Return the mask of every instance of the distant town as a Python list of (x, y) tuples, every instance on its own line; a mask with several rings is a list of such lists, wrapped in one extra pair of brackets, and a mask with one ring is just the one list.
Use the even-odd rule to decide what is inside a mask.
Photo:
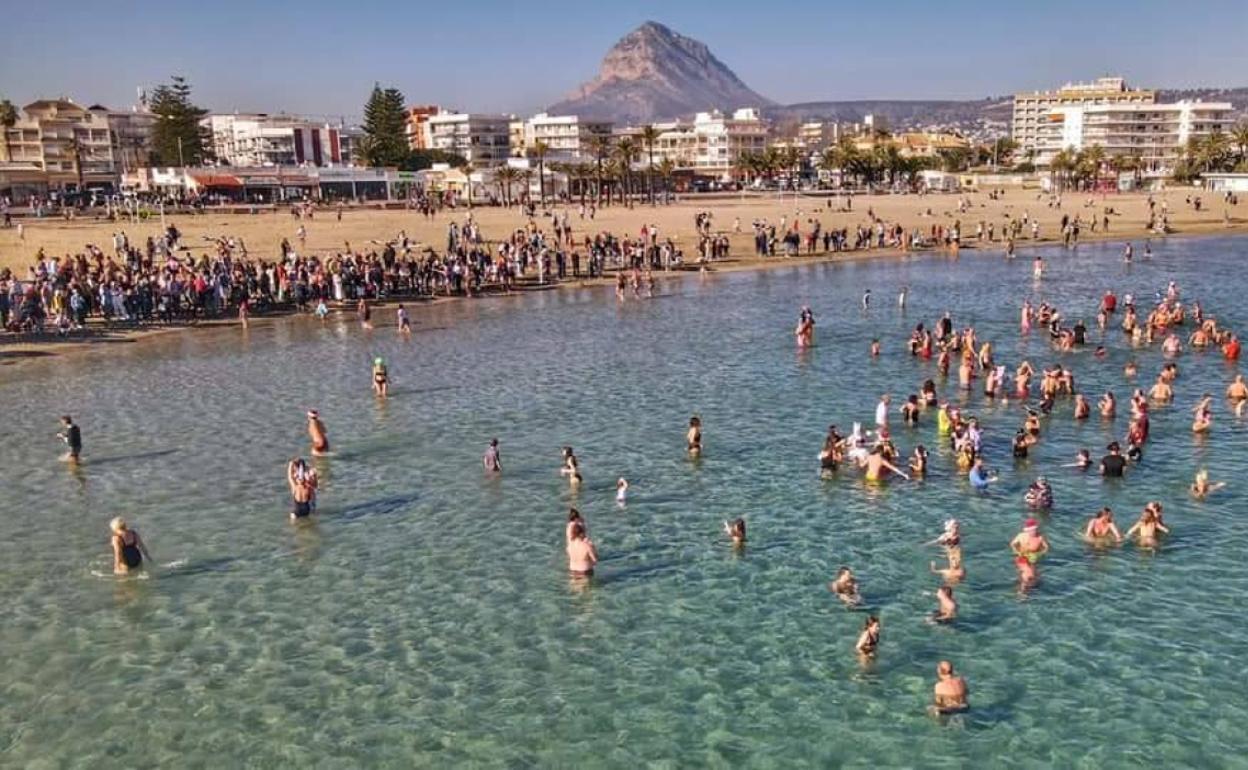
[[(1145, 189), (1173, 180), (1207, 179), (1234, 186), (1237, 172), (1247, 172), (1248, 131), (1231, 103), (1190, 100), (1162, 103), (1156, 90), (1131, 86), (1120, 76), (1014, 95), (1011, 122), (979, 132), (936, 126), (892, 126), (884, 117), (867, 114), (861, 121), (774, 119), (758, 106), (698, 112), (681, 119), (628, 126), (572, 114), (503, 115), (460, 112), (448, 105), (402, 103), (401, 126), (350, 125), (281, 114), (218, 114), (195, 110), (182, 80), (163, 88), (163, 107), (140, 90), (135, 104), (126, 110), (81, 103), (68, 97), (40, 99), (20, 107), (4, 102), (0, 170), (0, 197), (15, 206), (33, 199), (98, 202), (101, 197), (150, 196), (261, 203), (295, 200), (382, 200), (402, 198), (417, 189), (468, 198), (482, 203), (602, 193), (604, 184), (627, 190), (631, 176), (657, 179), (666, 193), (744, 189), (919, 188), (956, 191), (975, 175), (1104, 189)], [(384, 154), (376, 150), (400, 132), (402, 148)], [(167, 105), (179, 87), (182, 101)]]

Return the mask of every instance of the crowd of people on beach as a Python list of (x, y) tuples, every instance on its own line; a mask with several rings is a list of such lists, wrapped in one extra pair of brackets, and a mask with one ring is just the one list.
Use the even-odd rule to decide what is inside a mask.
[[(189, 244), (174, 223), (139, 243), (119, 228), (109, 244), (86, 244), (75, 254), (52, 255), (39, 248), (24, 274), (0, 270), (0, 329), (18, 333), (78, 333), (94, 318), (113, 326), (184, 323), (237, 316), (243, 323), (253, 314), (287, 309), (325, 316), (334, 307), (348, 310), (360, 301), (478, 295), (516, 290), (521, 284), (539, 287), (604, 278), (609, 271), (628, 274), (616, 281), (650, 284), (653, 271), (705, 268), (731, 256), (733, 235), (743, 235), (741, 218), (722, 228), (711, 211), (696, 211), (690, 252), (653, 224), (643, 224), (635, 234), (593, 230), (593, 208), (579, 207), (575, 222), (569, 210), (524, 210), (520, 225), (500, 237), (486, 238), (471, 209), (449, 210), (445, 244), (418, 243), (403, 230), (391, 237), (317, 253), (307, 247), (308, 225), (314, 226), (315, 206), (292, 205), (293, 238), (283, 238), (274, 253), (256, 254), (241, 237), (223, 233)], [(811, 255), (886, 249), (958, 248), (967, 242), (962, 216), (973, 214), (969, 197), (959, 197), (957, 207), (926, 227), (885, 220), (868, 206), (864, 221), (854, 227), (825, 228), (820, 214), (833, 211), (832, 202), (773, 221), (757, 219), (752, 224), (755, 257)], [(980, 244), (1003, 243), (1011, 256), (1019, 239), (1041, 240), (1040, 224), (1026, 211), (1005, 214), (1000, 226), (980, 218), (972, 240)], [(1061, 216), (1060, 239), (1072, 247), (1087, 224), (1078, 212)], [(1149, 198), (1150, 230), (1155, 219), (1168, 228), (1168, 203)], [(1108, 231), (1112, 207), (1103, 207), (1103, 231)], [(1061, 208), (1061, 195), (1049, 196), (1048, 206)], [(921, 216), (938, 219), (929, 207)], [(1090, 225), (1095, 232), (1098, 218), (1093, 212)]]

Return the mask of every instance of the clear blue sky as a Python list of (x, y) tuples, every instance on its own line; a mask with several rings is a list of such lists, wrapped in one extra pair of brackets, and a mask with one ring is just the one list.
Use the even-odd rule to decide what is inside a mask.
[(1162, 87), (1248, 85), (1248, 8), (1246, 0), (1080, 2), (1061, 0), (1014, 2), (902, 0), (898, 2), (818, 1), (610, 2), (551, 0), (533, 3), (476, 0), (387, 3), (370, 0), (228, 0), (151, 2), (63, 0), (55, 3), (8, 3), (0, 16), (0, 95), (21, 104), (41, 96), (68, 95), (81, 103), (132, 104), (136, 85), (153, 86), (175, 73), (189, 77), (198, 103), (211, 109), (357, 116), (374, 80), (401, 88), (410, 103), (430, 102), (465, 110), (529, 113), (553, 102), (594, 73), (603, 54), (621, 36), (649, 18), (704, 42), (752, 88), (779, 102), (866, 98), (978, 98), (1118, 73), (1137, 85)]

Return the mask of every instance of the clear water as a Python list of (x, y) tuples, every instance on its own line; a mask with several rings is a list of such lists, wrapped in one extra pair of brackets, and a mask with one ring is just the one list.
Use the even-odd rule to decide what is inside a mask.
[[(1049, 277), (1034, 285), (1028, 255), (1008, 264), (995, 254), (775, 270), (663, 282), (659, 299), (618, 304), (605, 288), (442, 305), (419, 312), (411, 339), (342, 322), (285, 321), (253, 328), (176, 335), (1, 370), (0, 494), (8, 534), (0, 542), (0, 651), (0, 765), (36, 767), (179, 766), (1010, 766), (1231, 765), (1244, 759), (1245, 566), (1245, 430), (1219, 399), (1213, 435), (1193, 440), (1188, 410), (1203, 391), (1221, 393), (1237, 369), (1211, 354), (1184, 354), (1176, 406), (1156, 411), (1146, 464), (1121, 484), (1057, 468), (1085, 445), (1096, 455), (1126, 424), (1076, 423), (1061, 403), (1030, 463), (1014, 466), (1007, 444), (1023, 412), (969, 401), (988, 428), (987, 454), (1005, 478), (988, 496), (971, 496), (942, 449), (928, 481), (870, 490), (851, 474), (821, 481), (815, 460), (827, 424), (869, 420), (880, 392), (905, 396), (933, 371), (903, 352), (908, 329), (949, 309), (994, 342), (1006, 363), (1070, 361), (1083, 391), (1129, 393), (1121, 365), (1134, 355), (1146, 386), (1162, 364), (1158, 350), (1130, 351), (1114, 332), (1109, 359), (1054, 354), (1040, 334), (1021, 340), (1015, 324), (1021, 298), (1049, 299), (1093, 325), (1097, 299), (1107, 285), (1146, 298), (1172, 278), (1227, 324), (1248, 329), (1242, 273), (1248, 240), (1208, 239), (1154, 243), (1153, 261), (1122, 265), (1119, 244), (1050, 253)], [(1020, 524), (1024, 486), (1039, 472), (1054, 480), (1057, 504), (1046, 526), (1054, 548), (1037, 591), (1020, 598), (1006, 544)], [(283, 462), (307, 449), (302, 412), (313, 405), (326, 417), (337, 455), (320, 463), (325, 483), (316, 524), (298, 529), (287, 522)], [(1108, 503), (1128, 525), (1148, 499), (1161, 499), (1174, 534), (1159, 553), (1091, 551), (1074, 536), (1088, 514)], [(931, 627), (930, 540), (948, 516), (962, 517), (969, 578), (958, 592), (963, 614), (952, 627)], [(864, 670), (851, 650), (864, 616), (832, 601), (824, 585), (840, 564), (853, 565), (884, 625), (879, 661)], [(117, 580), (109, 574), (106, 521), (121, 513), (137, 526), (164, 568), (147, 580)], [(592, 588), (580, 590), (564, 575), (563, 522), (569, 503), (584, 511), (604, 559)], [(971, 682), (974, 712), (941, 724), (925, 716), (936, 661), (952, 658)], [(78, 474), (57, 462), (56, 415), (74, 413), (84, 428), (87, 461)], [(798, 356), (790, 333), (802, 303), (818, 313), (818, 347)], [(389, 358), (395, 393), (384, 405), (370, 396), (368, 362), (375, 353)], [(574, 496), (556, 473), (562, 444), (576, 446), (587, 482)], [(683, 454), (683, 426), (693, 412), (703, 416), (707, 453), (696, 465)], [(752, 542), (740, 557), (725, 546), (719, 522), (737, 514), (748, 518)], [(1233, 486), (1199, 504), (1185, 490), (1199, 465)], [(506, 475), (485, 480), (478, 459), (491, 436), (501, 437)], [(898, 432), (900, 447), (938, 446), (932, 415), (916, 430)], [(614, 480), (622, 474), (634, 485), (626, 509), (614, 505)], [(875, 289), (877, 306), (864, 316), (857, 304), (863, 287)], [(900, 285), (912, 287), (904, 316), (893, 299)], [(885, 356), (868, 359), (870, 337), (884, 339)]]

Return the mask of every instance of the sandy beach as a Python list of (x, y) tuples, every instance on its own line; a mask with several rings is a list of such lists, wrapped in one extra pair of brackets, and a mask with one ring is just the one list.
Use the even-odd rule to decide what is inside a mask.
[[(1062, 215), (1079, 216), (1084, 223), (1081, 241), (1157, 237), (1146, 232), (1149, 196), (1143, 193), (1099, 195), (1066, 193), (1059, 208), (1049, 205), (1049, 196), (1036, 190), (1008, 189), (994, 200), (987, 193), (856, 196), (852, 199), (752, 193), (732, 198), (685, 199), (669, 205), (610, 206), (581, 219), (578, 202), (550, 205), (548, 212), (567, 214), (578, 239), (604, 231), (620, 236), (635, 235), (646, 225), (658, 227), (661, 239), (672, 238), (690, 263), (696, 258), (695, 215), (704, 211), (712, 213), (714, 230), (728, 234), (732, 244), (730, 259), (714, 264), (717, 272), (791, 265), (797, 260), (782, 257), (758, 258), (753, 253), (751, 222), (800, 219), (804, 233), (814, 220), (827, 228), (854, 228), (868, 223), (871, 213), (885, 221), (929, 232), (933, 226), (949, 227), (961, 221), (964, 245), (974, 248), (1003, 248), (1002, 227), (1016, 217), (1040, 221), (1040, 244), (1059, 240)], [(296, 220), (286, 208), (252, 215), (217, 212), (166, 217), (183, 232), (183, 242), (195, 254), (213, 247), (209, 240), (226, 235), (243, 239), (250, 254), (273, 258), (283, 237), (297, 244), (296, 231), (301, 223), (307, 228), (307, 251), (325, 256), (350, 248), (357, 251), (377, 250), (402, 231), (421, 244), (442, 252), (450, 222), (463, 222), (469, 211), (461, 206), (427, 218), (413, 211), (346, 208), (340, 222), (333, 208), (317, 211), (311, 220)], [(90, 242), (111, 253), (113, 232), (124, 230), (134, 244), (161, 233), (160, 219), (130, 223), (101, 221), (27, 218), (21, 241), (15, 228), (0, 230), (0, 269), (9, 268), (23, 280), (39, 249), (50, 255), (74, 254)], [(1230, 206), (1217, 196), (1189, 188), (1153, 194), (1159, 213), (1165, 205), (1174, 236), (1248, 231), (1248, 204)], [(0, 335), (0, 350), (9, 361), (51, 353), (67, 353), (103, 339), (134, 339), (172, 330), (168, 327), (105, 331), (97, 324), (89, 333), (64, 339), (38, 340), (10, 335)], [(497, 241), (528, 222), (518, 208), (474, 207), (471, 213), (488, 241)], [(840, 261), (894, 257), (901, 253), (894, 248), (800, 256), (800, 261)], [(995, 226), (996, 242), (977, 242), (975, 235), (978, 223)], [(1100, 220), (1107, 208), (1111, 210), (1109, 231), (1086, 226), (1091, 217)], [(1028, 226), (1017, 246), (1035, 245)], [(969, 199), (968, 211), (958, 212), (959, 200)], [(549, 227), (549, 218), (538, 215), (538, 227)], [(562, 287), (580, 287), (590, 282), (568, 281)], [(1202, 209), (1196, 212), (1192, 198), (1202, 197)], [(233, 319), (221, 319), (212, 325), (236, 323)]]

